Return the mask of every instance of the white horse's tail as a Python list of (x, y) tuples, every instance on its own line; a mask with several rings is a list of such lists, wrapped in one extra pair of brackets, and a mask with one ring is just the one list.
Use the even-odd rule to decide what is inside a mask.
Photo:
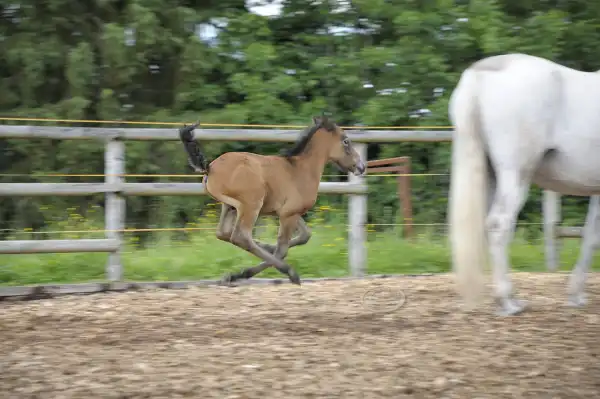
[(463, 74), (450, 100), (449, 109), (450, 117), (454, 126), (449, 204), (450, 240), (451, 244), (453, 268), (460, 293), (469, 307), (473, 306), (483, 293), (483, 271), (488, 259), (487, 236), (485, 221), (487, 212), (488, 180), (487, 162), (481, 129), (478, 95), (478, 72), (468, 68)]

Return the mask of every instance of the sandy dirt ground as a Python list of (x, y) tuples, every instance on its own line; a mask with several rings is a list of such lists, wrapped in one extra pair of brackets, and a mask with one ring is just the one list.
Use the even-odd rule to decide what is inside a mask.
[(566, 307), (566, 274), (513, 274), (520, 298), (529, 300), (530, 311), (514, 318), (496, 318), (490, 300), (469, 315), (461, 310), (449, 276), (394, 278), (356, 281), (307, 283), (301, 287), (287, 285), (269, 286), (213, 287), (75, 296), (24, 302), (0, 301), (0, 397), (5, 398), (443, 398), (591, 398), (600, 396), (600, 275), (590, 275), (588, 290), (590, 303), (579, 310)]

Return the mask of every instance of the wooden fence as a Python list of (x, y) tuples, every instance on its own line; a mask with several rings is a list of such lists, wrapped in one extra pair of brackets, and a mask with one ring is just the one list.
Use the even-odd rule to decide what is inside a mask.
[[(120, 252), (123, 244), (122, 237), (125, 221), (125, 199), (129, 196), (160, 196), (207, 195), (203, 183), (127, 183), (121, 175), (125, 175), (125, 140), (179, 140), (177, 129), (135, 128), (97, 128), (75, 127), (16, 126), (2, 125), (0, 129), (0, 138), (32, 139), (37, 138), (71, 140), (98, 140), (105, 143), (105, 183), (0, 183), (0, 196), (76, 196), (98, 194), (106, 194), (105, 219), (106, 235), (104, 239), (52, 240), (16, 240), (0, 241), (0, 254), (79, 252), (109, 252), (105, 278), (111, 282), (122, 281), (123, 271)], [(367, 185), (364, 178), (350, 175), (348, 183), (321, 182), (318, 193), (350, 195), (348, 214), (349, 222), (348, 253), (350, 274), (355, 277), (364, 275), (366, 268), (366, 234), (365, 229), (367, 209)], [(217, 141), (292, 142), (298, 138), (299, 130), (255, 129), (197, 129), (195, 135), (198, 140)], [(430, 141), (451, 141), (451, 131), (373, 131), (347, 130), (362, 158), (366, 158), (366, 143), (373, 142)]]

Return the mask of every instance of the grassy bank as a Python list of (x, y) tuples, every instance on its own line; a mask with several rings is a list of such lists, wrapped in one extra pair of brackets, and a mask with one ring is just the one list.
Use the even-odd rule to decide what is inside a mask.
[[(220, 278), (224, 273), (258, 263), (255, 257), (227, 243), (221, 242), (214, 237), (214, 231), (208, 230), (191, 233), (188, 241), (167, 239), (159, 240), (144, 249), (136, 249), (134, 241), (128, 243), (123, 255), (126, 280), (145, 281)], [(370, 232), (368, 238), (368, 274), (409, 274), (447, 272), (450, 266), (450, 253), (444, 238), (423, 234), (412, 241), (404, 241), (395, 232)], [(15, 285), (49, 283), (70, 283), (103, 280), (107, 254), (99, 253), (72, 254), (0, 255), (0, 285)], [(292, 248), (288, 257), (289, 262), (296, 267), (302, 277), (324, 277), (348, 275), (346, 232), (341, 228), (313, 225), (313, 237), (306, 246)], [(518, 235), (511, 248), (511, 258), (515, 270), (532, 271), (545, 271), (543, 242), (536, 240), (532, 244)], [(579, 249), (579, 240), (565, 240), (561, 255), (562, 270), (570, 270), (577, 258)], [(273, 242), (275, 229), (269, 229), (270, 233), (261, 235), (260, 240)], [(280, 273), (269, 269), (258, 277), (281, 277)], [(600, 257), (594, 261), (596, 269), (600, 268)]]

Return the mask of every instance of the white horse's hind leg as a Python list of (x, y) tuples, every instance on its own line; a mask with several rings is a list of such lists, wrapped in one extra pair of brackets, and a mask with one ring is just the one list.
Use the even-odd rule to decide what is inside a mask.
[(591, 196), (589, 207), (583, 232), (582, 247), (579, 258), (571, 274), (568, 287), (569, 305), (574, 306), (581, 306), (585, 305), (586, 301), (584, 290), (585, 290), (586, 278), (594, 253), (600, 242), (600, 196)]
[(508, 253), (508, 247), (514, 235), (518, 215), (526, 200), (530, 185), (529, 179), (524, 177), (523, 173), (517, 170), (497, 170), (497, 185), (492, 205), (486, 221), (488, 232), (490, 252), (493, 265), (493, 280), (495, 295), (500, 306), (499, 315), (513, 315), (522, 312), (526, 306), (526, 302), (512, 298), (512, 283), (510, 277), (510, 267)]

